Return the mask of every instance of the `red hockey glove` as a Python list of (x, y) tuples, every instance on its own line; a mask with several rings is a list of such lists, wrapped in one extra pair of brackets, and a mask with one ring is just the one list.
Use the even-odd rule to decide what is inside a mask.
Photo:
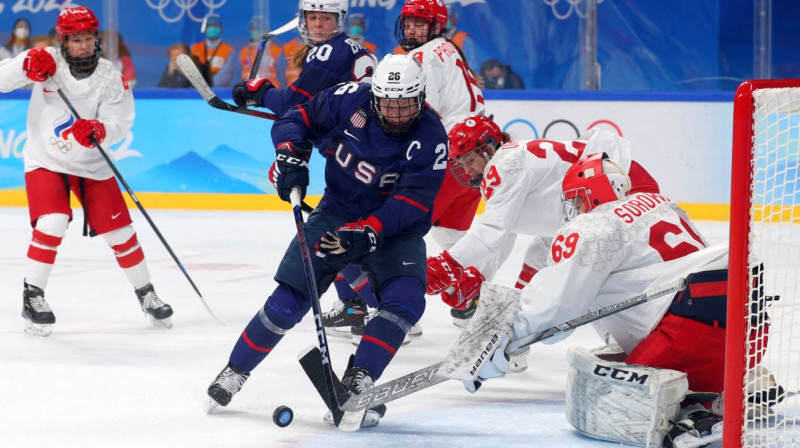
[(254, 105), (261, 106), (261, 100), (266, 91), (273, 87), (268, 78), (256, 78), (251, 80), (237, 82), (232, 89), (232, 97), (235, 103), (236, 104), (241, 107), (246, 107), (250, 105)]
[(427, 282), (426, 293), (430, 295), (441, 293), (446, 288), (457, 283), (461, 278), (463, 270), (462, 266), (455, 260), (450, 255), (447, 251), (443, 251), (440, 255), (427, 258)]
[(105, 127), (99, 120), (90, 120), (78, 119), (73, 125), (71, 129), (74, 137), (82, 146), (90, 148), (94, 147), (94, 144), (91, 138), (92, 136), (97, 143), (102, 143), (106, 135)]
[(371, 216), (365, 219), (345, 224), (337, 229), (335, 233), (328, 232), (321, 237), (315, 247), (316, 255), (325, 258), (326, 262), (334, 264), (349, 262), (375, 251), (378, 246), (380, 233), (382, 229), (382, 223), (378, 218)]
[(456, 309), (462, 310), (466, 308), (467, 304), (475, 298), (479, 296), (482, 283), (485, 281), (484, 276), (479, 272), (477, 268), (471, 266), (464, 269), (461, 279), (454, 287), (454, 292), (449, 289), (442, 292), (442, 300), (450, 306)]
[(31, 48), (28, 52), (23, 62), (23, 69), (26, 73), (26, 76), (35, 82), (42, 82), (46, 80), (48, 76), (53, 76), (56, 72), (56, 63), (54, 59), (45, 48)]

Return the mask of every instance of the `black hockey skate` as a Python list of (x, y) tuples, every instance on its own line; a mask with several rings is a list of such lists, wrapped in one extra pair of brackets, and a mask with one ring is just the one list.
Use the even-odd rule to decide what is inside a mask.
[(26, 320), (24, 331), (28, 334), (45, 337), (50, 335), (52, 331), (52, 326), (55, 322), (55, 316), (48, 304), (44, 298), (44, 292), (41, 288), (25, 283), (23, 293), (23, 304), (22, 317)]
[(153, 325), (169, 328), (172, 328), (171, 318), (173, 311), (171, 307), (160, 299), (154, 290), (153, 284), (149, 284), (141, 288), (135, 290), (138, 299), (143, 312), (148, 318)]
[(663, 448), (689, 448), (705, 446), (722, 438), (722, 417), (714, 414), (706, 410), (699, 410), (691, 413), (684, 419), (677, 422), (665, 437), (663, 443)]
[[(374, 387), (374, 382), (372, 377), (368, 371), (363, 369), (351, 366), (346, 370), (341, 382), (350, 394), (356, 395), (368, 391)], [(386, 406), (382, 404), (373, 408), (367, 410), (361, 423), (361, 428), (371, 428), (377, 426), (380, 420), (386, 413)], [(332, 414), (329, 410), (324, 417), (325, 422), (331, 424), (335, 424)], [(352, 364), (352, 356), (349, 364)]]
[(462, 328), (466, 328), (475, 312), (480, 297), (476, 297), (469, 302), (463, 310), (460, 310), (453, 308), (450, 309), (450, 313), (453, 320), (454, 325)]
[(250, 372), (245, 372), (228, 365), (219, 373), (219, 374), (207, 389), (207, 393), (210, 398), (206, 411), (209, 413), (219, 406), (227, 406), (235, 394), (239, 392), (250, 375)]
[(368, 311), (366, 303), (360, 297), (355, 297), (354, 299), (346, 301), (336, 300), (330, 311), (322, 315), (322, 322), (324, 327), (340, 327), (351, 326), (358, 323), (363, 323)]

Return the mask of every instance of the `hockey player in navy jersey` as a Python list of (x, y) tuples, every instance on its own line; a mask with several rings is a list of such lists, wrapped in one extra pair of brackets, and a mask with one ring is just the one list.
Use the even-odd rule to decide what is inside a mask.
[[(350, 81), (361, 82), (369, 81), (377, 64), (371, 52), (352, 40), (343, 32), (348, 10), (348, 0), (300, 0), (301, 13), (298, 30), (306, 44), (294, 55), (289, 55), (302, 71), (296, 81), (284, 88), (275, 88), (267, 78), (260, 78), (239, 82), (232, 88), (232, 95), (236, 104), (244, 108), (252, 104), (271, 109), (275, 114), (282, 115), (292, 107), (306, 101), (314, 95), (337, 84)], [(356, 266), (347, 266), (334, 281), (340, 300), (336, 304), (348, 304), (347, 313), (343, 313), (345, 306), (340, 306), (334, 312), (324, 315), (323, 320), (326, 326), (349, 326), (355, 323), (363, 323), (368, 305), (375, 307), (377, 303), (371, 288)], [(347, 281), (346, 276), (351, 278), (352, 282)]]
[(232, 96), (235, 103), (242, 107), (254, 104), (260, 107), (268, 108), (278, 115), (282, 115), (294, 106), (306, 101), (319, 92), (342, 82), (349, 81), (361, 82), (369, 80), (376, 66), (376, 60), (370, 51), (348, 37), (344, 32), (348, 8), (348, 0), (300, 0), (301, 13), (298, 30), (306, 45), (298, 51), (298, 56), (302, 58), (302, 70), (296, 81), (286, 87), (276, 89), (267, 77), (238, 82), (232, 89)]
[[(326, 152), (325, 192), (317, 209), (311, 213), (306, 224), (306, 238), (316, 249), (311, 262), (319, 291), (324, 292), (344, 265), (355, 263), (368, 273), (380, 300), (377, 314), (367, 323), (362, 340), (342, 378), (343, 384), (354, 393), (370, 389), (396, 353), (409, 329), (419, 320), (425, 310), (426, 250), (423, 238), (430, 228), (431, 208), (444, 176), (447, 160), (447, 135), (439, 118), (425, 106), (425, 76), (417, 59), (404, 55), (389, 55), (378, 65), (371, 85), (364, 83), (347, 83), (322, 92), (309, 101), (292, 109), (273, 125), (272, 134), (277, 156), (270, 176), (282, 199), (288, 200), (291, 189), (299, 187), (303, 197), (308, 183), (308, 165), (312, 144)], [(232, 351), (228, 364), (209, 387), (211, 410), (218, 405), (227, 405), (256, 367), (311, 307), (298, 240), (295, 236), (274, 277), (279, 285), (244, 330)], [(382, 413), (371, 409), (362, 423), (364, 427), (376, 425)]]

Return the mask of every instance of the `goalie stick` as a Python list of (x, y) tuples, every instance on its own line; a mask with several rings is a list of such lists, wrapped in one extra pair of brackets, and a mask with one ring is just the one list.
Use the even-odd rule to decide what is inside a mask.
[[(225, 326), (224, 322), (213, 312), (206, 302), (199, 290), (183, 265), (140, 202), (135, 194), (120, 173), (106, 151), (95, 138), (93, 134), (90, 137), (91, 141), (95, 146), (116, 177), (123, 186), (154, 232), (177, 265), (200, 299), (201, 303), (209, 314), (222, 325)], [(81, 117), (70, 100), (65, 94), (56, 80), (49, 75), (48, 78), (55, 87), (56, 91), (76, 119), (80, 120)]]
[[(403, 376), (391, 381), (378, 385), (366, 392), (352, 396), (345, 402), (340, 404), (340, 409), (346, 412), (353, 412), (368, 409), (403, 397), (443, 382), (448, 379), (437, 373), (446, 361), (442, 361)], [(664, 295), (681, 291), (686, 288), (686, 281), (684, 277), (673, 282), (622, 301), (596, 310), (511, 343), (506, 349), (506, 353), (512, 353), (524, 347), (628, 309)]]

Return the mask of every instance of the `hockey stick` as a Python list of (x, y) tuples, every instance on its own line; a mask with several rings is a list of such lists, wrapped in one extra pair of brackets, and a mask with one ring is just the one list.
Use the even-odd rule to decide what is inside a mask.
[[(93, 134), (90, 137), (91, 142), (96, 146), (99, 152), (111, 169), (116, 177), (126, 190), (153, 230), (197, 294), (202, 304), (211, 316), (215, 318), (220, 324), (225, 325), (213, 312), (205, 301), (202, 295), (184, 267), (155, 224), (121, 174), (105, 150), (95, 138)], [(80, 116), (70, 100), (66, 96), (57, 81), (53, 77), (49, 76), (48, 77), (55, 87), (58, 94), (62, 99), (76, 119), (81, 120)]]
[[(227, 103), (221, 99), (213, 92), (192, 60), (187, 54), (181, 54), (176, 58), (176, 62), (179, 68), (184, 75), (201, 95), (206, 102), (214, 108), (267, 119), (274, 120), (279, 119), (278, 115), (261, 111), (244, 108)], [(307, 213), (311, 212), (315, 209), (303, 201), (301, 203), (301, 210)]]
[[(351, 412), (374, 407), (397, 399), (440, 383), (449, 379), (437, 374), (444, 363), (444, 360), (383, 384), (378, 385), (366, 392), (353, 396), (339, 407), (346, 412)], [(676, 293), (686, 288), (686, 281), (683, 277), (670, 283), (614, 304), (601, 308), (509, 344), (504, 352), (513, 353), (524, 347), (628, 309), (669, 293)]]
[(226, 102), (217, 96), (212, 90), (189, 55), (185, 54), (181, 54), (176, 58), (176, 62), (180, 70), (208, 104), (217, 109), (224, 110), (265, 119), (274, 120), (279, 119), (278, 115), (271, 113), (239, 107)]
[(364, 412), (350, 413), (345, 414), (339, 407), (336, 391), (336, 382), (330, 360), (330, 354), (325, 329), (322, 323), (322, 314), (316, 282), (311, 259), (311, 255), (305, 232), (303, 216), (301, 210), (301, 199), (299, 187), (294, 187), (290, 193), (290, 201), (296, 226), (298, 240), (306, 277), (307, 288), (312, 308), (321, 355), (322, 365), (325, 382), (326, 401), (334, 419), (334, 424), (342, 430), (353, 431), (359, 429), (364, 416)]
[[(257, 75), (258, 71), (260, 68), (262, 57), (268, 40), (277, 35), (279, 35), (297, 27), (299, 21), (299, 17), (296, 17), (291, 20), (279, 28), (269, 32), (262, 37), (260, 42), (254, 62), (249, 75), (249, 79), (254, 79)], [(252, 100), (247, 102), (248, 107), (255, 104)]]

